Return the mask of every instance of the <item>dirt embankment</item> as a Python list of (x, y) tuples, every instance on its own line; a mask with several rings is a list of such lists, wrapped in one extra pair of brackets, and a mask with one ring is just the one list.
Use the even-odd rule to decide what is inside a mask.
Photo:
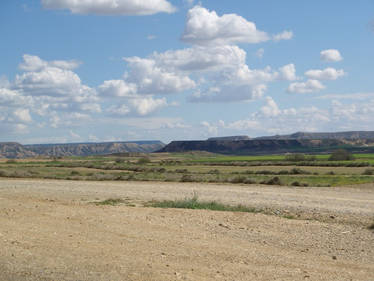
[[(365, 221), (374, 216), (374, 188), (369, 186), (362, 188), (299, 188), (202, 184), (118, 182), (90, 182), (23, 180), (0, 180), (0, 280), (313, 280), (374, 280), (374, 233), (365, 228), (363, 223), (354, 223), (355, 219)], [(314, 210), (325, 222), (310, 220), (297, 220), (261, 214), (162, 209), (121, 206), (97, 206), (89, 202), (115, 197), (124, 198), (138, 205), (152, 199), (172, 199), (190, 196), (196, 190), (202, 200), (214, 200), (234, 204), (244, 203), (274, 210), (287, 210), (305, 215)]]

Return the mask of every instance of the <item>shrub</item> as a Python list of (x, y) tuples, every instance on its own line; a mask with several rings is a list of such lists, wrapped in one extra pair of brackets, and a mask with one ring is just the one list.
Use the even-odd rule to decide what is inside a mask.
[(305, 161), (306, 159), (305, 155), (301, 153), (289, 153), (291, 154), (286, 154), (285, 156), (285, 160), (288, 161)]
[(186, 169), (177, 169), (176, 168), (175, 173), (188, 173), (188, 170)]
[(183, 175), (180, 180), (180, 182), (193, 182), (194, 180), (191, 175), (187, 174), (183, 174)]
[(274, 174), (274, 172), (267, 170), (259, 170), (261, 171), (256, 171), (256, 174), (269, 175)]
[(118, 158), (114, 161), (118, 164), (126, 162), (125, 161), (125, 159), (119, 158)]
[(248, 178), (246, 179), (245, 180), (243, 183), (248, 184), (254, 184), (257, 182), (255, 180)]
[(140, 164), (146, 164), (151, 162), (150, 158), (148, 157), (142, 157), (138, 159), (137, 163)]
[(302, 184), (300, 182), (296, 181), (295, 181), (291, 183), (291, 186), (302, 186)]
[(266, 181), (261, 182), (261, 183), (271, 185), (281, 185), (283, 184), (280, 179), (279, 177), (274, 177)]
[(212, 174), (220, 174), (220, 171), (217, 169), (213, 169), (215, 170), (211, 170), (207, 173)]
[(70, 175), (75, 176), (80, 175), (80, 172), (78, 171), (72, 170), (74, 171), (71, 171)]
[(374, 175), (374, 169), (367, 169), (361, 174), (366, 175)]
[(354, 156), (348, 151), (344, 149), (338, 149), (332, 153), (328, 159), (330, 161), (340, 161), (355, 160)]
[(14, 159), (10, 159), (5, 162), (8, 164), (14, 164), (18, 162)]
[(233, 178), (229, 181), (232, 183), (245, 183), (245, 182), (247, 178), (243, 176), (237, 176)]

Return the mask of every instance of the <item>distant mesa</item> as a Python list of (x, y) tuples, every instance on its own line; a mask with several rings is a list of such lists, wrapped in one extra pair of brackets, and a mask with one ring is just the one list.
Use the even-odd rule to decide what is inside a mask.
[(308, 132), (297, 132), (293, 134), (287, 135), (283, 135), (267, 136), (255, 138), (258, 139), (334, 139), (351, 140), (370, 139), (374, 139), (374, 131), (348, 131), (346, 132), (312, 132), (314, 133)]
[(288, 135), (280, 135), (259, 137), (250, 139), (250, 137), (242, 136), (211, 138), (205, 141), (174, 141), (162, 148), (159, 152), (177, 152), (200, 151), (205, 151), (213, 153), (239, 155), (258, 155), (271, 154), (294, 153), (298, 152), (303, 153), (328, 153), (332, 151), (343, 147), (353, 152), (365, 152), (370, 153), (374, 152), (374, 131), (351, 131), (349, 132), (319, 133), (299, 132)]
[(220, 137), (216, 137), (208, 138), (207, 141), (222, 141), (220, 140), (229, 141), (233, 141), (248, 140), (251, 138), (245, 135), (241, 135), (243, 136), (232, 136)]
[(133, 142), (114, 142), (92, 143), (78, 143), (56, 144), (45, 144), (23, 145), (13, 142), (0, 143), (0, 158), (18, 158), (41, 157), (53, 157), (76, 156), (80, 156), (103, 155), (119, 153), (125, 153), (129, 152), (134, 153), (150, 153), (159, 150), (166, 145), (160, 141), (135, 141)]

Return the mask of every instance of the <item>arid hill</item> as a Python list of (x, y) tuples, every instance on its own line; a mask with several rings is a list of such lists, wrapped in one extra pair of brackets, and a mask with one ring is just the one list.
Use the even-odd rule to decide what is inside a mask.
[(330, 139), (349, 140), (372, 139), (374, 139), (374, 131), (349, 131), (345, 132), (297, 132), (293, 134), (287, 135), (281, 135), (269, 136), (259, 137), (255, 139)]
[(117, 153), (134, 152), (146, 153), (153, 152), (162, 148), (165, 145), (159, 141), (138, 141), (134, 142), (116, 142), (94, 143), (81, 143), (59, 144), (46, 144), (24, 145), (15, 142), (9, 143), (0, 143), (0, 158), (22, 158), (42, 156), (58, 157), (61, 156), (78, 156), (101, 155)]
[(374, 132), (343, 132), (339, 133), (297, 133), (290, 135), (267, 137), (262, 137), (251, 139), (245, 139), (239, 140), (222, 138), (210, 139), (203, 141), (173, 141), (158, 152), (175, 152), (198, 151), (205, 151), (215, 153), (227, 154), (246, 155), (272, 154), (283, 153), (293, 153), (297, 152), (310, 153), (327, 153), (340, 148), (344, 148), (354, 152), (374, 152)]

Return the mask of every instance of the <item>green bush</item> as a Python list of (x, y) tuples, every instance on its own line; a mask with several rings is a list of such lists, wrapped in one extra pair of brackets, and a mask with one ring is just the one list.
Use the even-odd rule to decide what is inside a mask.
[(301, 153), (289, 153), (291, 154), (286, 154), (285, 156), (285, 160), (288, 161), (305, 161), (306, 159), (305, 155)]
[(137, 163), (140, 164), (147, 164), (151, 162), (151, 161), (149, 157), (142, 157), (138, 159)]
[(342, 161), (355, 160), (354, 156), (348, 151), (344, 149), (338, 149), (332, 153), (328, 159), (330, 161)]
[(273, 185), (283, 185), (283, 184), (279, 177), (274, 177), (266, 181), (261, 182), (262, 184)]

